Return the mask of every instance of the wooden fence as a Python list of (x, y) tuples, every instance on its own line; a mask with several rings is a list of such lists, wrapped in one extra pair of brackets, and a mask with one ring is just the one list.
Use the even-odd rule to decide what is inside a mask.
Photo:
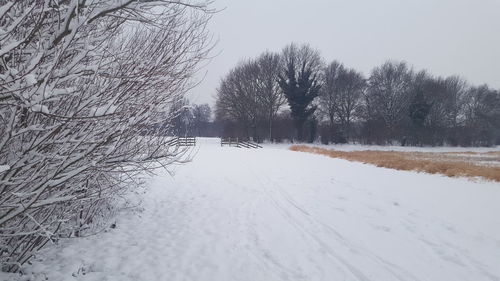
[(221, 146), (227, 145), (228, 146), (232, 146), (240, 148), (261, 148), (263, 147), (254, 142), (247, 140), (241, 140), (238, 138), (233, 138), (230, 137), (226, 138), (221, 138)]
[(166, 143), (169, 145), (172, 146), (196, 146), (196, 137), (175, 137)]

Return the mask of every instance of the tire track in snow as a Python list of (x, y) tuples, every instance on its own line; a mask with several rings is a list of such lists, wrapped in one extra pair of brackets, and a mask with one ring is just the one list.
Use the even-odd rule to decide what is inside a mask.
[[(326, 252), (342, 265), (358, 280), (362, 281), (371, 280), (369, 277), (362, 273), (362, 269), (359, 269), (342, 257), (323, 240), (316, 235), (311, 229), (324, 230), (335, 237), (339, 245), (348, 249), (348, 251), (355, 252), (361, 255), (367, 256), (376, 263), (381, 265), (397, 280), (419, 280), (405, 269), (394, 264), (388, 261), (363, 247), (356, 245), (351, 241), (342, 235), (332, 227), (318, 220), (296, 201), (292, 197), (288, 192), (284, 190), (281, 184), (271, 179), (267, 174), (267, 172), (260, 169), (258, 172), (252, 169), (253, 176), (258, 179), (265, 192), (274, 203), (274, 205), (288, 222), (295, 226), (300, 232), (305, 234), (312, 238), (320, 247), (326, 249)], [(302, 218), (306, 221), (307, 225), (301, 222), (299, 218), (292, 216), (285, 206), (287, 204), (281, 204), (277, 198), (283, 198), (283, 202), (288, 203), (288, 205), (297, 210), (302, 214)], [(259, 180), (263, 177), (278, 191), (280, 196), (274, 196), (261, 180)], [(355, 188), (351, 185), (348, 187), (353, 188), (360, 192), (364, 192), (364, 189)], [(370, 192), (368, 196), (373, 196)]]
[[(272, 194), (266, 186), (260, 179), (260, 175), (265, 175), (264, 171), (258, 174), (251, 170), (255, 177), (260, 183), (264, 187), (263, 191), (267, 194), (268, 198), (272, 201), (275, 208), (289, 224), (293, 226), (303, 237), (306, 236), (316, 242), (319, 247), (324, 249), (327, 254), (332, 257), (344, 267), (356, 280), (365, 281), (369, 281), (370, 279), (358, 269), (341, 257), (326, 243), (312, 232), (305, 226), (294, 216), (287, 210), (290, 210), (283, 205), (278, 198)], [(308, 216), (310, 214), (301, 207), (299, 207), (297, 203), (292, 201), (289, 196), (283, 196), (282, 189), (275, 182), (274, 185), (280, 189), (283, 197), (290, 207), (291, 206), (303, 215)], [(272, 183), (270, 180), (266, 174), (266, 178)], [(283, 265), (279, 267), (283, 269)], [(273, 263), (280, 264), (274, 261)]]

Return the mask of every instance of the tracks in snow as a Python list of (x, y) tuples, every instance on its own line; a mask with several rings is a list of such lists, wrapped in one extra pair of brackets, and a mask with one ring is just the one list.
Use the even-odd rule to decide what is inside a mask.
[[(45, 253), (46, 259), (34, 264), (33, 269), (42, 271), (45, 263), (49, 280), (67, 280), (73, 278), (80, 280), (152, 280), (187, 281), (324, 280), (393, 281), (400, 280), (500, 280), (500, 227), (488, 228), (488, 222), (476, 224), (482, 231), (468, 227), (470, 222), (428, 203), (426, 197), (415, 197), (412, 192), (423, 188), (417, 181), (433, 180), (429, 191), (451, 182), (462, 184), (459, 180), (399, 172), (388, 178), (384, 169), (327, 158), (281, 150), (265, 149), (257, 151), (247, 151), (203, 143), (194, 161), (178, 169), (174, 179), (167, 176), (154, 178), (149, 191), (144, 196), (144, 212), (122, 216), (118, 222), (118, 228), (102, 235), (79, 240), (50, 249)], [(481, 192), (479, 184), (464, 182), (465, 188), (475, 188)], [(489, 201), (478, 201), (480, 206), (489, 207)], [(405, 182), (405, 186), (399, 186), (397, 181)], [(451, 190), (458, 192), (455, 186)], [(467, 200), (479, 200), (471, 197)]]

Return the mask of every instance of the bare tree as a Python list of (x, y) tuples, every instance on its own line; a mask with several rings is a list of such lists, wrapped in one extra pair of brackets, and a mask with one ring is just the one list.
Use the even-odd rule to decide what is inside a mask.
[(194, 123), (194, 117), (192, 109), (188, 99), (183, 97), (172, 103), (168, 116), (172, 116), (164, 123), (168, 129), (166, 131), (167, 135), (181, 137), (191, 136), (193, 131)]
[(465, 100), (465, 96), (469, 87), (465, 80), (457, 76), (452, 76), (442, 80), (441, 78), (441, 83), (443, 83), (445, 88), (445, 94), (446, 98), (444, 102), (445, 105), (446, 119), (447, 126), (455, 129), (463, 123), (464, 119), (464, 111), (463, 111)]
[(442, 106), (443, 88), (441, 83), (425, 71), (421, 71), (416, 74), (412, 83), (410, 102), (408, 109), (408, 114), (410, 121), (406, 129), (407, 133), (402, 141), (402, 145), (421, 145), (427, 142), (436, 143), (440, 141), (433, 131), (442, 130), (443, 111)]
[(466, 96), (464, 105), (465, 111), (465, 127), (468, 138), (472, 145), (489, 146), (497, 144), (500, 139), (500, 93), (490, 88), (486, 85), (482, 85), (478, 87), (470, 87)]
[(179, 161), (184, 161), (182, 150), (169, 146), (167, 138), (140, 134), (144, 129), (169, 120), (173, 117), (162, 114), (167, 109), (192, 86), (191, 80), (200, 61), (205, 59), (211, 45), (206, 25), (211, 13), (208, 1), (91, 1), (79, 0), (57, 1), (46, 0), (28, 1), (0, 1), (0, 90), (0, 217), (0, 262), (3, 270), (15, 271), (46, 243), (67, 236), (76, 236), (96, 222), (99, 214), (104, 214), (108, 203), (125, 190), (134, 186), (138, 174)]
[(258, 67), (258, 85), (259, 97), (266, 111), (269, 135), (268, 136), (271, 141), (273, 137), (272, 131), (274, 119), (279, 111), (286, 103), (286, 99), (278, 83), (279, 73), (281, 69), (281, 59), (279, 55), (274, 53), (266, 52), (257, 58), (255, 62)]
[(303, 129), (305, 123), (308, 119), (316, 110), (317, 106), (311, 104), (318, 95), (321, 87), (319, 80), (323, 64), (319, 52), (313, 49), (308, 45), (297, 46), (294, 42), (283, 49), (282, 54), (284, 65), (282, 73), (280, 73), (279, 84), (288, 102), (291, 111), (291, 115), (294, 120), (298, 140), (303, 142), (304, 138)]
[(210, 106), (207, 104), (202, 104), (200, 105), (194, 105), (192, 108), (192, 112), (194, 124), (194, 129), (197, 135), (198, 136), (202, 136), (207, 134), (205, 132), (210, 121), (212, 113)]
[(263, 127), (267, 126), (268, 138), (272, 139), (272, 124), (277, 113), (282, 107), (286, 101), (278, 84), (278, 74), (280, 70), (280, 57), (276, 54), (265, 52), (256, 59), (253, 59), (242, 62), (237, 66), (222, 80), (218, 90), (216, 106), (216, 116), (218, 120), (231, 120), (240, 123), (245, 129), (247, 138), (251, 136), (259, 140)]
[[(355, 116), (359, 111), (362, 101), (362, 97), (366, 84), (365, 79), (362, 74), (352, 69), (346, 69), (341, 63), (334, 61), (325, 68), (323, 76), (324, 81), (320, 93), (319, 108), (322, 113), (328, 117), (331, 134), (342, 134), (336, 139), (350, 139), (351, 125)], [(334, 132), (333, 130), (337, 122), (341, 124), (340, 125), (342, 132)]]
[(408, 107), (411, 99), (411, 95), (413, 72), (405, 62), (385, 62), (382, 66), (374, 68), (368, 81), (368, 86), (365, 98), (367, 108), (366, 112), (370, 115), (369, 119), (375, 119), (379, 118), (383, 120), (386, 127), (391, 138), (396, 137), (396, 130), (403, 120), (408, 117)]
[(449, 77), (445, 79), (440, 77), (434, 77), (430, 75), (425, 71), (421, 71), (415, 76), (413, 88), (421, 93), (429, 107), (428, 113), (423, 124), (426, 128), (422, 134), (426, 134), (425, 138), (419, 137), (426, 143), (432, 145), (440, 145), (446, 142), (452, 144), (457, 144), (458, 130), (459, 126), (463, 125), (464, 117), (464, 113), (463, 108), (464, 98), (467, 88), (467, 83), (462, 79), (455, 76)]
[(340, 73), (344, 71), (344, 67), (340, 62), (334, 61), (324, 68), (323, 79), (323, 85), (320, 92), (319, 101), (319, 110), (323, 115), (327, 116), (331, 130), (333, 130), (334, 126), (336, 122), (336, 113), (338, 106), (338, 97), (340, 89), (339, 80)]
[(252, 61), (247, 61), (241, 63), (232, 70), (226, 77), (222, 79), (220, 86), (217, 90), (216, 111), (216, 116), (217, 120), (236, 121), (241, 124), (245, 132), (246, 137), (252, 137), (257, 138), (257, 123), (264, 117), (263, 112), (262, 100), (259, 96), (259, 82), (258, 78), (259, 72), (258, 65)]
[(359, 112), (364, 91), (366, 87), (366, 81), (362, 74), (353, 69), (348, 69), (340, 72), (340, 87), (341, 91), (339, 93), (337, 114), (344, 132), (347, 139), (351, 138), (351, 125), (356, 116)]

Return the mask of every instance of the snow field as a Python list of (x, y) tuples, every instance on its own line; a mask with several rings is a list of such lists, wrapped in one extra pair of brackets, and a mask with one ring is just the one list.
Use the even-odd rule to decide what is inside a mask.
[(161, 175), (152, 179), (149, 190), (143, 195), (143, 212), (124, 212), (117, 220), (117, 228), (95, 236), (76, 240), (68, 240), (46, 249), (24, 270), (34, 273), (31, 280), (111, 280), (184, 280), (188, 281), (261, 280), (379, 280), (500, 280), (500, 185), (496, 183), (392, 170), (323, 156), (267, 147), (259, 150), (220, 147), (218, 139), (202, 139), (193, 162), (176, 168), (175, 178)]

